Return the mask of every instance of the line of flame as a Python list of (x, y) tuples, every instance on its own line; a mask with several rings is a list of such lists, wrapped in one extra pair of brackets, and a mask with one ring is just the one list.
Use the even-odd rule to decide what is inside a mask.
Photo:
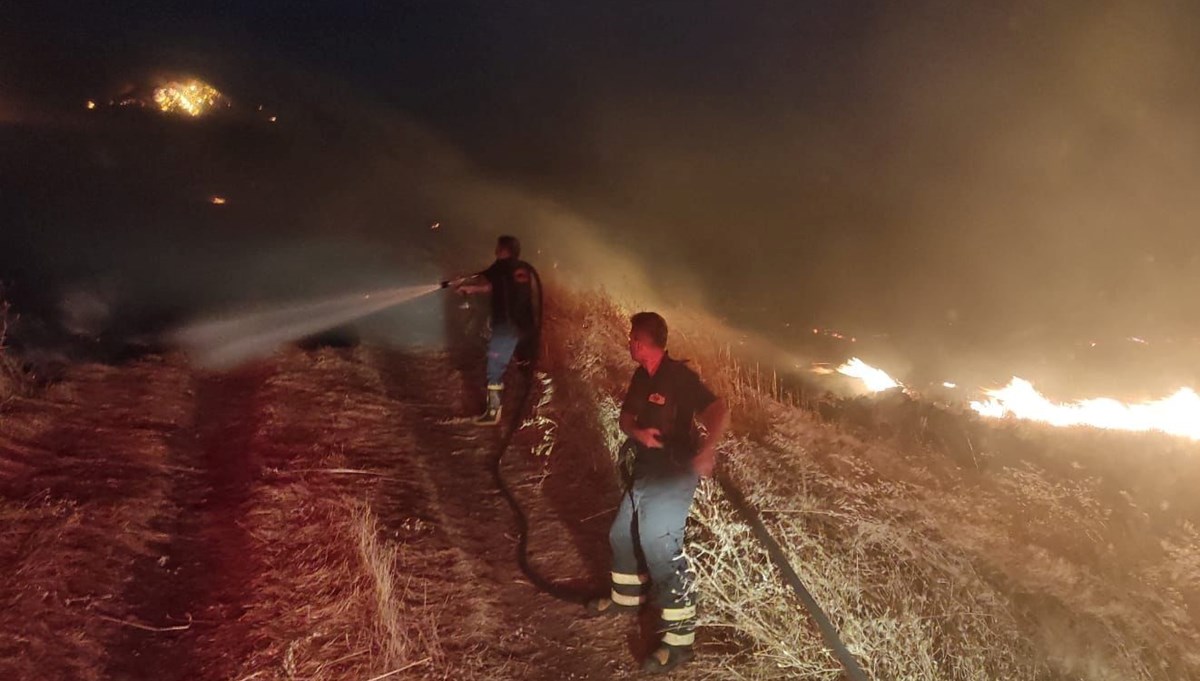
[(875, 392), (901, 387), (902, 385), (882, 370), (867, 364), (855, 356), (835, 370), (839, 373), (861, 380), (870, 391)]
[[(1136, 432), (1156, 431), (1200, 441), (1200, 395), (1190, 388), (1182, 388), (1166, 398), (1137, 403), (1126, 403), (1110, 398), (1097, 398), (1064, 403), (1054, 402), (1036, 390), (1032, 383), (1015, 376), (1004, 388), (983, 390), (986, 399), (970, 402), (970, 408), (981, 416), (1000, 419), (1009, 417), (1040, 422), (1059, 427), (1074, 427), (1079, 426)], [(855, 357), (835, 370), (839, 373), (861, 380), (868, 390), (875, 392), (904, 386), (885, 372)]]
[(1200, 440), (1200, 396), (1190, 388), (1183, 388), (1163, 399), (1129, 404), (1110, 398), (1099, 398), (1056, 404), (1037, 391), (1029, 381), (1014, 377), (1006, 387), (984, 391), (988, 399), (969, 403), (972, 409), (985, 417), (1002, 418), (1009, 416), (1041, 422), (1060, 427), (1079, 426), (1139, 432), (1154, 431)]

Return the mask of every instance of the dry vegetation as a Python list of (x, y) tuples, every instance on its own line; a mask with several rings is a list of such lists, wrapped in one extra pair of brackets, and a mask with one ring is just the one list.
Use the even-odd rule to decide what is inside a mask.
[(445, 666), (433, 615), (442, 606), (410, 588), (413, 566), (426, 560), (397, 543), (401, 528), (384, 528), (373, 496), (383, 494), (390, 478), (380, 471), (349, 468), (348, 460), (382, 465), (391, 452), (384, 441), (368, 441), (356, 433), (390, 434), (399, 427), (362, 365), (288, 352), (273, 368), (243, 376), (195, 378), (180, 361), (150, 361), (124, 367), (81, 366), (38, 396), (13, 399), (0, 424), (0, 562), (7, 575), (0, 588), (0, 678), (21, 680), (143, 678), (157, 668), (154, 678), (267, 679), (424, 679)]
[[(0, 679), (125, 679), (163, 668), (160, 679), (296, 679), (553, 678), (539, 632), (573, 629), (574, 609), (535, 602), (522, 612), (549, 613), (539, 630), (512, 613), (535, 596), (507, 567), (506, 511), (486, 493), (491, 479), (479, 460), (445, 459), (454, 446), (489, 452), (452, 427), (430, 434), (431, 414), (450, 412), (461, 388), (444, 380), (448, 359), (436, 368), (415, 357), (396, 364), (385, 351), (286, 351), (262, 366), (224, 376), (197, 375), (178, 358), (150, 359), (122, 367), (75, 366), (57, 386), (11, 393), (0, 414), (0, 614)], [(815, 596), (874, 679), (1180, 680), (1200, 677), (1200, 535), (1193, 521), (1200, 512), (1200, 467), (1193, 445), (1167, 438), (982, 423), (906, 401), (816, 402), (810, 410), (736, 356), (711, 320), (670, 312), (673, 354), (691, 359), (709, 383), (732, 403), (735, 425), (722, 465), (756, 505)], [(563, 581), (603, 570), (587, 552), (603, 542), (603, 507), (579, 507), (580, 484), (594, 492), (619, 439), (614, 418), (631, 370), (625, 347), (627, 311), (603, 295), (553, 291), (545, 338), (547, 353), (539, 406), (518, 439), (535, 455), (509, 463), (534, 519), (538, 565)], [(801, 608), (712, 482), (702, 485), (691, 528), (693, 553), (702, 577), (703, 655), (679, 679), (839, 679), (841, 671)], [(606, 670), (623, 678), (630, 664), (618, 632), (580, 625), (572, 655), (615, 660)], [(512, 588), (502, 600), (489, 591)]]
[(0, 677), (8, 679), (105, 679), (109, 653), (133, 627), (171, 624), (143, 622), (127, 595), (139, 565), (159, 559), (167, 540), (160, 522), (174, 513), (172, 490), (176, 464), (169, 441), (188, 415), (180, 412), (178, 397), (186, 388), (184, 373), (154, 362), (121, 369), (85, 365), (75, 369), (69, 385), (52, 388), (39, 397), (13, 399), (0, 418), (0, 561), (6, 576), (0, 584)]
[[(800, 408), (774, 384), (735, 362), (711, 322), (668, 313), (675, 320), (671, 345), (674, 355), (692, 359), (706, 380), (732, 401), (736, 434), (724, 452), (725, 464), (790, 553), (794, 566), (874, 679), (1187, 679), (1200, 677), (1200, 560), (1193, 491), (1200, 477), (1195, 448), (1164, 437), (1120, 435), (962, 421), (973, 451), (969, 463), (927, 430), (930, 413), (881, 400), (873, 407), (875, 428), (847, 418), (824, 419), (814, 410)], [(703, 618), (711, 641), (733, 637), (749, 647), (738, 654), (718, 646), (722, 678), (839, 678), (840, 672), (797, 602), (783, 590), (762, 552), (722, 499), (719, 487), (707, 484), (694, 508), (694, 552), (702, 573)], [(631, 369), (623, 347), (628, 311), (599, 294), (557, 297), (548, 333), (556, 371), (589, 385), (607, 437), (616, 440), (616, 403)]]
[(223, 542), (236, 544), (240, 554), (226, 557), (242, 566), (228, 569), (242, 578), (205, 596), (219, 612), (223, 601), (238, 603), (236, 620), (201, 635), (192, 643), (208, 672), (206, 678), (303, 679), (312, 681), (371, 678), (386, 674), (389, 679), (428, 678), (444, 661), (432, 608), (421, 593), (410, 593), (410, 552), (383, 525), (373, 501), (393, 484), (384, 469), (395, 441), (384, 437), (402, 428), (400, 417), (389, 409), (377, 376), (362, 364), (346, 361), (330, 350), (312, 356), (287, 352), (255, 391), (240, 455), (255, 463), (234, 525), (224, 528), (240, 535)]

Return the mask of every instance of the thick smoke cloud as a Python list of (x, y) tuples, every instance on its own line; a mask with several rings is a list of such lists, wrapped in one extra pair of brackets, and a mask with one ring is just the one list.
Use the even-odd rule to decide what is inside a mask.
[[(1179, 364), (1194, 353), (1199, 246), (1193, 231), (1199, 195), (1190, 186), (1200, 167), (1194, 64), (1198, 58), (1197, 9), (1188, 3), (859, 4), (849, 8), (777, 7), (759, 12), (641, 13), (593, 18), (588, 35), (627, 37), (620, 54), (595, 67), (590, 52), (604, 37), (581, 41), (583, 79), (570, 94), (574, 130), (560, 164), (528, 172), (530, 185), (549, 186), (665, 270), (688, 267), (715, 308), (774, 336), (813, 325), (842, 327), (860, 335), (888, 333), (899, 357), (960, 381), (994, 380), (1013, 371), (1061, 384), (1068, 392), (1091, 388), (1078, 375), (1103, 373), (1133, 385), (1187, 383), (1195, 378)], [(1125, 357), (1139, 346), (1082, 357), (1090, 339), (1109, 347), (1129, 337), (1151, 338), (1162, 366)]]
[[(654, 300), (699, 303), (786, 346), (800, 342), (798, 329), (833, 326), (868, 338), (887, 335), (876, 352), (914, 371), (985, 383), (1019, 373), (1073, 385), (1080, 343), (1138, 337), (1175, 342), (1163, 357), (1189, 356), (1197, 316), (1190, 295), (1197, 285), (1196, 193), (1190, 188), (1200, 162), (1195, 79), (1200, 21), (1190, 3), (787, 3), (754, 6), (684, 3), (499, 5), (492, 3), (409, 5), (378, 17), (322, 5), (302, 12), (250, 7), (224, 19), (193, 9), (99, 22), (95, 33), (44, 18), (6, 56), (5, 71), (25, 92), (0, 101), (7, 160), (2, 176), (21, 198), (3, 200), (23, 250), (76, 280), (112, 282), (93, 261), (107, 253), (158, 299), (213, 304), (247, 294), (324, 293), (347, 286), (376, 286), (400, 269), (418, 279), (483, 266), (497, 231), (521, 233), (536, 264)], [(259, 100), (280, 108), (281, 125), (265, 137), (249, 124), (181, 136), (158, 122), (151, 131), (98, 132), (86, 122), (44, 133), (10, 103), (43, 116), (95, 89), (148, 79), (160, 71), (203, 74), (243, 103)], [(216, 192), (230, 193), (229, 210), (217, 214), (199, 199)], [(1166, 365), (1160, 379), (1183, 384), (1192, 379)], [(1120, 375), (1119, 358), (1108, 356), (1095, 370)], [(215, 283), (196, 288), (197, 268)], [(117, 204), (94, 199), (104, 193), (125, 197)]]

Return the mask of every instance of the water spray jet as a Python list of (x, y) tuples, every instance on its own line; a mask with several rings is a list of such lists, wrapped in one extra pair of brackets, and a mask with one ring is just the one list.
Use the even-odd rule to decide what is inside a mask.
[(168, 340), (185, 350), (198, 365), (211, 369), (227, 369), (252, 359), (268, 355), (280, 346), (342, 325), (448, 287), (450, 281), (437, 284), (390, 288), (370, 292), (339, 295), (312, 302), (292, 304), (281, 308), (207, 320), (183, 327), (168, 334)]

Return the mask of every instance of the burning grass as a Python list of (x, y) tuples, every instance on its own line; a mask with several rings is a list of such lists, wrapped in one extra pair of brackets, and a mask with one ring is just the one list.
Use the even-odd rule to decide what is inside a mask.
[[(900, 416), (886, 414), (888, 398), (863, 407), (870, 416), (865, 427), (800, 408), (759, 371), (747, 371), (702, 319), (669, 315), (672, 354), (692, 360), (707, 382), (732, 403), (735, 435), (722, 454), (729, 473), (759, 509), (802, 578), (844, 635), (843, 639), (874, 678), (1160, 680), (1200, 678), (1200, 641), (1195, 613), (1200, 611), (1200, 545), (1195, 527), (1194, 483), (1200, 474), (1193, 449), (1162, 437), (1010, 427), (904, 407)], [(693, 510), (693, 550), (701, 577), (702, 617), (710, 640), (741, 641), (732, 654), (723, 645), (712, 649), (720, 678), (840, 678), (841, 672), (800, 607), (782, 588), (765, 557), (711, 482), (703, 485)], [(561, 380), (580, 380), (592, 387), (592, 403), (610, 443), (617, 442), (616, 406), (632, 368), (623, 347), (628, 313), (598, 294), (558, 294), (547, 331), (553, 369)], [(927, 431), (929, 418), (951, 419), (972, 451), (969, 465)]]

